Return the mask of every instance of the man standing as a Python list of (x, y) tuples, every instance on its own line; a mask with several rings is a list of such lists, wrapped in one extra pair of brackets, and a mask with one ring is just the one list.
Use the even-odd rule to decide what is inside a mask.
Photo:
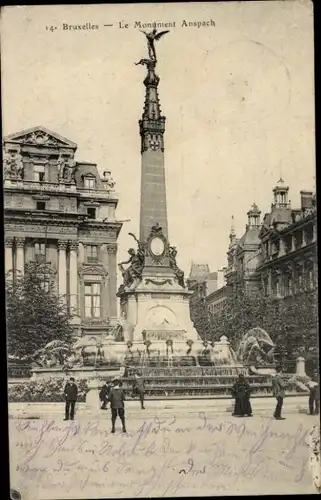
[(309, 388), (310, 392), (309, 397), (309, 411), (311, 415), (318, 415), (319, 413), (319, 408), (320, 392), (318, 380), (318, 375), (316, 371), (315, 371), (312, 378), (307, 384)]
[(145, 409), (144, 404), (144, 398), (145, 390), (144, 381), (143, 379), (137, 371), (134, 375), (134, 379), (133, 392), (137, 394), (138, 394), (141, 404), (141, 409)]
[(75, 379), (71, 376), (69, 382), (67, 382), (64, 389), (65, 403), (65, 419), (63, 420), (73, 420), (74, 418), (75, 410), (75, 406), (77, 399), (78, 389), (76, 384), (75, 383)]
[(108, 398), (111, 404), (112, 422), (112, 428), (111, 432), (115, 434), (115, 423), (118, 415), (122, 423), (122, 429), (124, 433), (126, 433), (125, 416), (125, 409), (124, 405), (125, 397), (124, 391), (122, 388), (122, 382), (117, 380), (114, 381), (114, 386), (112, 387)]
[(286, 419), (282, 417), (281, 414), (283, 404), (283, 400), (285, 395), (285, 384), (283, 379), (282, 378), (282, 367), (277, 365), (276, 369), (276, 373), (272, 380), (273, 395), (276, 397), (277, 403), (274, 414), (274, 418), (278, 420), (283, 420)]
[(105, 382), (99, 393), (99, 398), (101, 402), (101, 408), (102, 410), (106, 410), (107, 409), (108, 399), (111, 388), (111, 384), (106, 381)]

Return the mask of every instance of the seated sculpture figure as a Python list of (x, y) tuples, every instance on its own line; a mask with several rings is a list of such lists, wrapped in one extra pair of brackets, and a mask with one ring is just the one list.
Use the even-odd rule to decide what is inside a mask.
[(173, 270), (180, 286), (185, 287), (184, 277), (184, 273), (177, 265), (176, 260), (177, 252), (176, 247), (170, 246), (169, 249), (169, 258), (170, 266)]
[[(136, 253), (132, 247), (128, 251), (130, 257), (128, 261), (122, 262), (119, 265), (120, 269), (122, 273), (124, 282), (124, 286), (130, 287), (138, 281), (141, 277), (144, 265), (145, 254), (144, 250), (144, 246), (142, 242), (138, 241), (136, 237), (131, 233), (129, 234), (134, 237), (138, 245), (138, 249)], [(126, 264), (130, 264), (128, 268), (124, 270), (123, 265)]]

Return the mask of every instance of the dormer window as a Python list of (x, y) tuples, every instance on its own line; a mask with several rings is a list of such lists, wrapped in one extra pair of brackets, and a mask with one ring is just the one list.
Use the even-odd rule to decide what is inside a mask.
[(88, 176), (89, 177), (84, 177), (84, 187), (87, 189), (95, 189), (96, 185), (96, 179), (94, 177)]
[(34, 168), (34, 180), (38, 182), (43, 182), (45, 179), (45, 166), (43, 165), (35, 165)]

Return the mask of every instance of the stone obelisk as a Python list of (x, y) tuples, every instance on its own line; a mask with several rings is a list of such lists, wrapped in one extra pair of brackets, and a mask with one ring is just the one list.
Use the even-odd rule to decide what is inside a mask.
[(162, 227), (164, 236), (168, 238), (165, 172), (164, 161), (164, 145), (165, 117), (161, 115), (161, 111), (158, 94), (159, 77), (155, 73), (155, 67), (156, 63), (151, 62), (148, 66), (148, 72), (144, 82), (146, 88), (145, 103), (142, 118), (139, 122), (141, 141), (141, 153), (142, 157), (141, 182), (140, 233), (140, 241), (146, 241), (150, 233), (151, 227), (157, 223)]
[[(139, 125), (141, 140), (141, 154), (142, 160), (141, 183), (140, 233), (138, 239), (132, 234), (138, 246), (137, 252), (133, 249), (129, 250), (130, 259), (120, 265), (124, 280), (118, 292), (120, 299), (121, 310), (126, 326), (125, 340), (141, 342), (145, 339), (160, 347), (164, 347), (167, 340), (183, 344), (185, 350), (187, 339), (198, 340), (198, 335), (190, 319), (189, 300), (191, 293), (185, 286), (184, 274), (176, 264), (177, 249), (169, 244), (166, 198), (166, 190), (164, 156), (164, 144), (165, 118), (161, 113), (158, 91), (159, 78), (155, 71), (157, 61), (154, 43), (160, 39), (167, 31), (159, 33), (155, 29), (150, 33), (145, 33), (147, 39), (149, 58), (140, 60), (138, 64), (146, 66), (147, 72), (144, 82), (146, 90), (143, 113)], [(122, 264), (130, 264), (125, 270)]]

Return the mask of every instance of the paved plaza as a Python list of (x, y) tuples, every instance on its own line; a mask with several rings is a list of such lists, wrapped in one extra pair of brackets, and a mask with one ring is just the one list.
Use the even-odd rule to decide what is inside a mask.
[(110, 433), (110, 412), (87, 408), (80, 404), (74, 422), (63, 422), (63, 405), (29, 405), (9, 404), (10, 421), (11, 485), (21, 492), (24, 500), (87, 498), (94, 498), (223, 495), (315, 493), (308, 461), (307, 433), (319, 418), (298, 412), (306, 398), (287, 398), (284, 407), (284, 422), (271, 419), (274, 401), (267, 399), (253, 399), (253, 418), (235, 418), (226, 410), (231, 400), (147, 401), (145, 411), (140, 409), (137, 400), (126, 404), (127, 434), (121, 433), (121, 424), (117, 422), (115, 435)]

